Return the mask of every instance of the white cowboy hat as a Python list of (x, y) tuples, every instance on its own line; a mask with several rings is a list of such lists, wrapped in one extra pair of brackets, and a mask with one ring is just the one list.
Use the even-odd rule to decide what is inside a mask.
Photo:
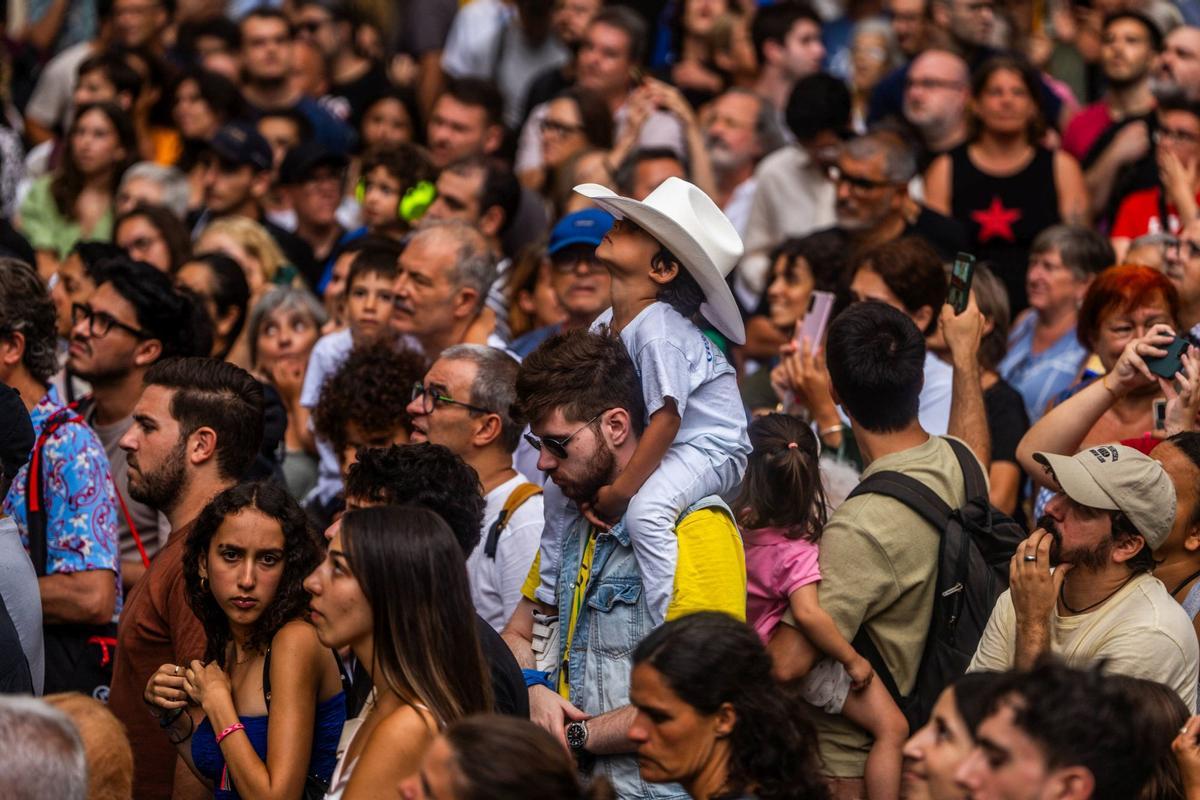
[(738, 306), (725, 279), (743, 254), (743, 245), (734, 227), (709, 196), (693, 184), (671, 176), (641, 202), (618, 195), (604, 186), (589, 183), (576, 186), (574, 191), (593, 200), (599, 206), (619, 219), (626, 217), (645, 230), (677, 257), (703, 290), (706, 300), (701, 306), (701, 312), (723, 335), (736, 344), (745, 344), (745, 329)]

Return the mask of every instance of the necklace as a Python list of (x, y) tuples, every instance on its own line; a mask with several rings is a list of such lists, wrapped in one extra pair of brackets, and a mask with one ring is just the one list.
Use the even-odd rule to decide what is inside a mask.
[(1076, 609), (1070, 606), (1065, 599), (1065, 578), (1062, 585), (1060, 585), (1059, 600), (1066, 609), (1073, 614), (1082, 614), (1096, 608), (1109, 600), (1129, 583), (1135, 577), (1140, 573), (1134, 572), (1114, 590), (1099, 601), (1081, 609)]

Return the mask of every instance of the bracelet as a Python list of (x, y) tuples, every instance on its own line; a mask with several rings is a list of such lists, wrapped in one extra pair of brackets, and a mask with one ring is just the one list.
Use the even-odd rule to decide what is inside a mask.
[(550, 680), (549, 673), (543, 671), (531, 669), (522, 669), (526, 687), (531, 688), (538, 685), (544, 686), (552, 691), (556, 691)]
[(219, 745), (224, 738), (233, 733), (240, 730), (244, 731), (245, 727), (241, 722), (237, 722), (222, 730), (215, 738), (215, 743)]
[(191, 737), (194, 732), (195, 724), (190, 714), (185, 715), (185, 716), (189, 723), (188, 731), (183, 735), (178, 737), (173, 736), (169, 727), (166, 729), (168, 733), (168, 741), (173, 745), (179, 745)]
[(165, 729), (171, 727), (186, 710), (183, 708), (179, 708), (166, 715), (158, 716), (158, 723), (161, 728)]
[(846, 427), (843, 423), (837, 423), (825, 429), (818, 431), (818, 436), (822, 439), (831, 434), (845, 431)]

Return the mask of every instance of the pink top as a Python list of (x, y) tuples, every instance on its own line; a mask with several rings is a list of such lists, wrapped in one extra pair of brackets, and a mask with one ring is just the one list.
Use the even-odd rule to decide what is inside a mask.
[(818, 545), (807, 540), (787, 538), (784, 528), (762, 528), (744, 531), (747, 578), (747, 621), (766, 643), (788, 608), (790, 595), (802, 586), (818, 582), (821, 578), (818, 563)]
[(1062, 148), (1082, 163), (1095, 143), (1113, 123), (1108, 105), (1101, 100), (1086, 107), (1071, 119), (1062, 137)]

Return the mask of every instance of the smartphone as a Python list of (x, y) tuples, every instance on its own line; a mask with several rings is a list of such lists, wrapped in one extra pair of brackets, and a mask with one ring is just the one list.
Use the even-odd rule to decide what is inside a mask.
[(802, 346), (803, 341), (806, 337), (810, 344), (810, 348), (814, 348), (821, 344), (827, 326), (831, 317), (836, 298), (832, 292), (813, 290), (810, 295), (808, 307), (804, 316), (797, 324), (796, 331), (796, 344), (798, 348)]
[(1154, 401), (1153, 406), (1153, 422), (1154, 430), (1159, 431), (1166, 431), (1166, 410), (1167, 400), (1160, 398)]
[(1154, 374), (1169, 380), (1173, 378), (1182, 368), (1181, 357), (1190, 343), (1186, 338), (1177, 336), (1174, 340), (1163, 348), (1168, 352), (1166, 356), (1147, 359), (1145, 363), (1149, 370)]
[(947, 301), (952, 307), (956, 314), (960, 314), (968, 307), (975, 266), (975, 257), (969, 253), (959, 252), (952, 267)]

